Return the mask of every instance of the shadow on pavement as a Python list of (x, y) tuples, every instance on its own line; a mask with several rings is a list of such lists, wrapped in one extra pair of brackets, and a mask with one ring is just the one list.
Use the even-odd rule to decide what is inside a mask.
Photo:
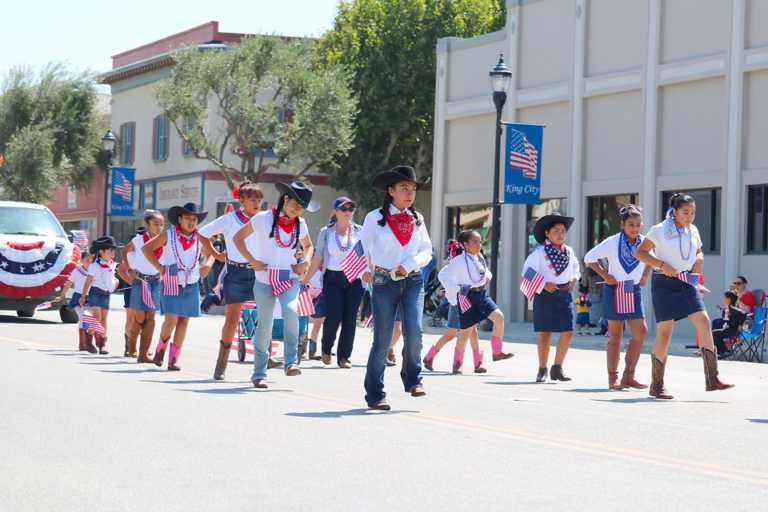
[(694, 404), (698, 403), (705, 404), (727, 404), (731, 402), (712, 400), (659, 400), (646, 396), (647, 397), (608, 399), (590, 399), (593, 401), (624, 404), (643, 403), (679, 403)]
[(92, 361), (94, 362), (84, 361), (80, 362), (80, 364), (87, 365), (122, 365), (137, 364), (133, 361), (128, 360), (124, 361)]
[(213, 379), (208, 379), (186, 380), (150, 380), (141, 380), (141, 382), (157, 383), (170, 384), (184, 385), (195, 384), (209, 384), (215, 382)]
[(0, 315), (0, 323), (6, 323), (29, 324), (61, 324), (61, 321), (54, 321), (46, 320), (31, 318), (22, 318), (17, 316), (5, 315)]
[(537, 385), (541, 386), (552, 385), (558, 385), (554, 382), (548, 382), (538, 383), (534, 381), (488, 381), (484, 384), (501, 385)]
[(290, 389), (275, 389), (271, 388), (265, 389), (257, 389), (250, 385), (249, 386), (245, 386), (233, 388), (214, 388), (198, 390), (194, 389), (180, 389), (184, 391), (203, 394), (218, 395), (235, 395), (253, 393), (291, 393), (294, 391)]
[(755, 423), (768, 424), (768, 419), (763, 419), (751, 418), (746, 419), (750, 422)]
[(570, 389), (549, 389), (553, 391), (558, 391), (576, 393), (608, 393), (612, 391), (605, 388), (574, 388)]
[(294, 412), (284, 414), (287, 416), (303, 418), (340, 418), (350, 416), (367, 416), (396, 414), (409, 413), (417, 413), (421, 411), (403, 410), (379, 411), (372, 411), (366, 408), (357, 408), (344, 411), (305, 412)]
[(128, 374), (153, 373), (165, 372), (165, 370), (157, 368), (148, 368), (146, 369), (136, 369), (114, 370), (99, 370), (105, 373)]

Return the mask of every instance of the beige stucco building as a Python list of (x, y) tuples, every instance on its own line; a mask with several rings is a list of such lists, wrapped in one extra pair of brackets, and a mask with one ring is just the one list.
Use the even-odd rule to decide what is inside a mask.
[(706, 285), (715, 292), (706, 299), (711, 309), (736, 274), (744, 274), (755, 288), (768, 288), (768, 219), (768, 2), (761, 0), (509, 0), (505, 29), (471, 39), (446, 38), (437, 42), (435, 134), (431, 232), (437, 243), (460, 227), (489, 225), (492, 190), (494, 115), (488, 73), (502, 52), (514, 76), (504, 111), (503, 120), (545, 125), (541, 206), (504, 205), (502, 219), (499, 300), (510, 321), (525, 319), (527, 306), (518, 289), (520, 268), (529, 248), (527, 233), (538, 216), (555, 208), (577, 218), (568, 240), (580, 256), (593, 244), (616, 231), (616, 204), (633, 200), (644, 207), (646, 227), (661, 220), (669, 192), (692, 190), (698, 202), (697, 224), (704, 238)]

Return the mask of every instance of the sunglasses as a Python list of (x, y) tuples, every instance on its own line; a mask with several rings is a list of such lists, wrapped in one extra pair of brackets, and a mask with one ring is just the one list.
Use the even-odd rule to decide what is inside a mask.
[(354, 212), (356, 208), (353, 206), (345, 206), (338, 209), (341, 211), (344, 212)]

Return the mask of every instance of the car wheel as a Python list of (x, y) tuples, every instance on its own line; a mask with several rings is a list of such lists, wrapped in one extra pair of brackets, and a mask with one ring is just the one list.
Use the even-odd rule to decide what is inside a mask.
[(79, 319), (77, 313), (73, 310), (67, 307), (62, 307), (59, 311), (62, 323), (69, 323), (67, 324), (77, 323)]
[(32, 318), (35, 314), (34, 310), (30, 311), (26, 310), (17, 310), (17, 315), (21, 318)]

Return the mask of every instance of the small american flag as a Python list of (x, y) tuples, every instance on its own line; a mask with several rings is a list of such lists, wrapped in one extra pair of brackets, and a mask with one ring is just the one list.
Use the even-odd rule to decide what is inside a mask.
[(468, 290), (463, 287), (458, 293), (458, 302), (459, 308), (461, 313), (465, 313), (472, 308), (472, 304), (468, 296)]
[(81, 328), (87, 331), (90, 331), (97, 335), (105, 336), (106, 332), (103, 326), (95, 317), (91, 312), (85, 311), (82, 316)]
[(340, 263), (340, 268), (350, 283), (361, 276), (367, 268), (368, 264), (366, 259), (361, 241), (358, 241)]
[(676, 275), (678, 279), (696, 288), (699, 292), (704, 293), (708, 293), (711, 291), (703, 285), (704, 279), (703, 274), (687, 272), (680, 272)]
[(268, 275), (269, 283), (272, 289), (272, 296), (278, 296), (290, 289), (293, 284), (289, 270), (269, 269)]
[(530, 301), (543, 290), (545, 284), (543, 276), (537, 272), (532, 267), (528, 267), (523, 275), (523, 279), (520, 285), (520, 290), (527, 298)]
[(165, 272), (162, 278), (163, 284), (163, 295), (168, 296), (179, 296), (179, 289), (178, 268), (177, 264), (172, 264), (166, 267)]
[(156, 307), (154, 303), (149, 283), (141, 279), (141, 295), (142, 301), (147, 308), (155, 309)]
[(73, 230), (71, 231), (73, 238), (73, 243), (82, 249), (87, 248), (89, 243), (87, 231), (83, 230)]
[(628, 280), (626, 281), (622, 281), (617, 284), (615, 291), (615, 308), (617, 314), (631, 314), (635, 313), (635, 306), (634, 293), (635, 285), (634, 280)]
[(51, 301), (47, 301), (42, 303), (41, 303), (36, 306), (35, 309), (37, 311), (50, 309), (52, 307), (52, 303)]
[(309, 287), (307, 286), (302, 288), (301, 292), (299, 293), (298, 300), (297, 312), (298, 316), (309, 316), (314, 314), (315, 310), (312, 298), (310, 292)]
[(126, 202), (130, 202), (132, 199), (132, 185), (130, 181), (122, 174), (118, 174), (117, 178), (117, 182), (114, 187), (114, 193), (116, 194)]
[(363, 322), (363, 327), (366, 328), (371, 327), (373, 323), (373, 314), (370, 314), (367, 319)]
[(510, 161), (511, 167), (521, 170), (523, 176), (532, 179), (536, 179), (537, 174), (538, 152), (534, 146), (528, 142), (527, 137), (521, 132), (517, 130), (511, 130), (510, 143)]

